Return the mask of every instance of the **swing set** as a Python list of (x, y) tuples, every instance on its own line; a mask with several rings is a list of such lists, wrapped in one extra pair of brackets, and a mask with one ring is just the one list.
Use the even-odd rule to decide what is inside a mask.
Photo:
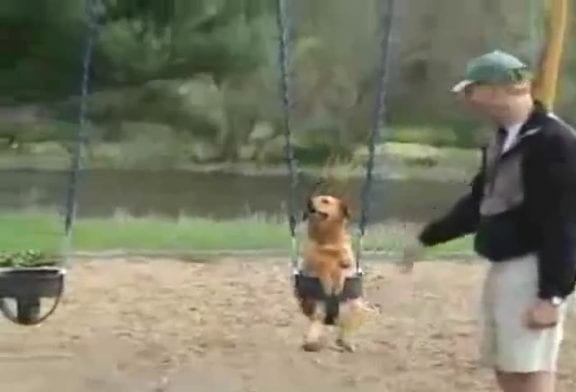
[[(282, 94), (283, 114), (283, 123), (285, 142), (286, 161), (289, 175), (289, 188), (288, 219), (291, 238), (291, 246), (290, 259), (295, 293), (299, 297), (325, 301), (329, 300), (323, 291), (318, 279), (303, 274), (299, 267), (300, 261), (299, 247), (296, 235), (296, 229), (299, 213), (297, 206), (298, 189), (298, 177), (292, 140), (291, 115), (290, 111), (293, 105), (293, 98), (289, 83), (290, 61), (290, 35), (289, 12), (287, 0), (277, 0), (277, 21), (280, 32), (279, 51), (279, 60), (281, 75), (280, 85)], [(378, 142), (386, 113), (385, 98), (389, 64), (389, 52), (394, 14), (395, 0), (384, 1), (381, 18), (383, 30), (380, 42), (379, 80), (377, 92), (377, 99), (373, 114), (372, 125), (368, 139), (368, 158), (366, 164), (366, 173), (361, 192), (361, 211), (356, 240), (355, 265), (355, 275), (347, 278), (342, 292), (339, 297), (339, 301), (359, 298), (363, 295), (362, 244), (366, 230), (370, 209), (370, 197), (373, 180), (373, 175), (376, 143)], [(334, 317), (327, 317), (330, 321)]]
[[(286, 159), (289, 176), (289, 200), (288, 217), (291, 240), (291, 254), (290, 258), (295, 293), (298, 297), (324, 301), (329, 309), (335, 311), (334, 306), (329, 306), (332, 300), (323, 291), (318, 278), (304, 275), (299, 268), (300, 260), (299, 249), (296, 233), (297, 216), (298, 178), (293, 149), (290, 111), (293, 105), (293, 100), (289, 80), (290, 69), (289, 65), (290, 30), (288, 0), (277, 0), (277, 19), (280, 32), (279, 49), (279, 60), (281, 75), (280, 85), (282, 96)], [(363, 295), (363, 275), (362, 262), (363, 242), (369, 217), (375, 153), (375, 147), (380, 137), (380, 131), (383, 127), (386, 114), (385, 102), (389, 64), (389, 54), (395, 7), (395, 0), (383, 0), (381, 17), (382, 33), (380, 40), (380, 52), (377, 97), (373, 112), (372, 126), (367, 143), (368, 151), (365, 177), (361, 193), (361, 211), (356, 242), (356, 268), (355, 275), (346, 279), (344, 289), (337, 300), (342, 301), (359, 298)], [(535, 82), (534, 96), (551, 109), (555, 99), (564, 38), (567, 27), (568, 0), (550, 0), (550, 14), (547, 41), (540, 59), (538, 78)], [(328, 315), (325, 322), (332, 324), (335, 315)]]
[[(69, 171), (65, 204), (64, 230), (61, 255), (56, 266), (31, 268), (17, 267), (0, 269), (0, 311), (8, 320), (21, 325), (33, 325), (41, 323), (54, 313), (64, 293), (66, 273), (70, 263), (72, 236), (76, 216), (78, 187), (82, 166), (82, 153), (88, 142), (90, 128), (87, 116), (91, 69), (94, 45), (98, 34), (100, 15), (103, 9), (99, 0), (86, 0), (85, 5), (88, 22), (83, 57), (80, 104), (78, 115), (78, 128)], [(291, 239), (290, 263), (296, 295), (326, 301), (316, 278), (304, 276), (299, 269), (300, 256), (296, 232), (298, 221), (298, 174), (292, 139), (292, 128), (291, 111), (293, 100), (290, 82), (290, 49), (291, 43), (288, 0), (276, 0), (279, 35), (279, 56), (281, 99), (283, 110), (283, 128), (285, 139), (285, 155), (289, 178), (288, 222)], [(343, 296), (340, 300), (360, 297), (363, 291), (362, 284), (363, 275), (362, 262), (363, 241), (370, 213), (370, 197), (373, 178), (375, 147), (379, 140), (386, 113), (386, 90), (390, 58), (389, 53), (396, 0), (382, 0), (382, 35), (380, 41), (380, 54), (377, 96), (373, 113), (372, 125), (368, 140), (368, 155), (365, 178), (361, 193), (361, 210), (356, 241), (356, 275), (347, 279)], [(548, 108), (552, 108), (556, 96), (557, 84), (567, 26), (568, 0), (548, 0), (550, 5), (546, 43), (541, 56), (534, 93)], [(41, 314), (41, 301), (44, 297), (53, 299), (53, 303), (47, 312)], [(15, 310), (9, 306), (8, 299), (14, 300), (16, 304)]]

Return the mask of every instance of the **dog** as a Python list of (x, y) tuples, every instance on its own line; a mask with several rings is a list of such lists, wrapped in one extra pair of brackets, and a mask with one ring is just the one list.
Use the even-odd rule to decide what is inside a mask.
[[(336, 299), (337, 313), (337, 318), (334, 323), (338, 330), (337, 346), (346, 351), (355, 351), (355, 347), (351, 339), (353, 332), (361, 324), (364, 312), (366, 308), (362, 298), (347, 300), (341, 303), (337, 298), (343, 291), (347, 277), (354, 275), (355, 256), (352, 249), (350, 237), (347, 230), (350, 218), (349, 208), (346, 202), (339, 198), (328, 195), (318, 195), (311, 197), (308, 201), (303, 220), (307, 221), (307, 236), (304, 244), (302, 273), (309, 276), (317, 277), (324, 293), (329, 298)], [(307, 351), (319, 351), (324, 345), (324, 325), (328, 311), (327, 306), (328, 302), (305, 298), (299, 298), (302, 312), (308, 317), (311, 323), (304, 339), (303, 349)]]

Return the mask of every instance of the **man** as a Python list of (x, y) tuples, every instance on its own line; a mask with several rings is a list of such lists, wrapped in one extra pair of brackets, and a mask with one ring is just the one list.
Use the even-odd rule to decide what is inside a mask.
[(407, 248), (404, 255), (406, 265), (411, 265), (427, 247), (445, 242), (475, 232), (474, 248), (477, 253), (491, 262), (483, 292), (483, 358), (495, 370), (499, 387), (505, 392), (552, 392), (555, 388), (555, 372), (562, 335), (567, 299), (573, 291), (576, 278), (576, 137), (573, 129), (532, 98), (532, 78), (527, 66), (515, 57), (496, 50), (472, 60), (467, 67), (465, 80), (457, 84), (453, 90), (469, 106), (493, 122), (497, 128), (483, 153), (483, 166), (472, 182), (470, 191), (443, 217), (425, 226), (414, 245)]

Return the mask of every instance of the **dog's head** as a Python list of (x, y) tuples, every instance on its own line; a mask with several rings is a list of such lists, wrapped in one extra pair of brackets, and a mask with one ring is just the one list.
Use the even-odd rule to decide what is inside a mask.
[(327, 195), (319, 195), (312, 197), (308, 200), (304, 217), (305, 219), (309, 219), (314, 221), (341, 222), (349, 220), (350, 216), (349, 207), (345, 201), (336, 197)]

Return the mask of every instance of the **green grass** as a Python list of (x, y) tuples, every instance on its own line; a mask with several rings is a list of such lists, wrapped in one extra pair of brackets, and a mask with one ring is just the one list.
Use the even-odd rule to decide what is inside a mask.
[(478, 133), (477, 125), (465, 122), (466, 123), (441, 124), (433, 125), (429, 124), (423, 125), (393, 124), (389, 124), (385, 130), (386, 140), (391, 142), (415, 144), (422, 144), (444, 148), (442, 147), (470, 148), (476, 146)]
[[(223, 221), (185, 217), (175, 220), (171, 220), (153, 216), (142, 218), (118, 215), (112, 218), (102, 219), (79, 219), (76, 223), (73, 240), (73, 248), (77, 251), (100, 251), (113, 250), (136, 251), (205, 251), (288, 250), (290, 245), (287, 225), (283, 219), (272, 219), (255, 216), (234, 220)], [(30, 211), (28, 212), (0, 215), (0, 239), (2, 243), (2, 250), (10, 252), (32, 249), (47, 252), (54, 252), (59, 250), (62, 244), (62, 219), (57, 213)], [(365, 249), (382, 251), (398, 254), (413, 236), (416, 230), (416, 226), (397, 223), (371, 226), (364, 242)], [(431, 249), (429, 257), (443, 257), (455, 253), (470, 253), (470, 240), (466, 238)]]

